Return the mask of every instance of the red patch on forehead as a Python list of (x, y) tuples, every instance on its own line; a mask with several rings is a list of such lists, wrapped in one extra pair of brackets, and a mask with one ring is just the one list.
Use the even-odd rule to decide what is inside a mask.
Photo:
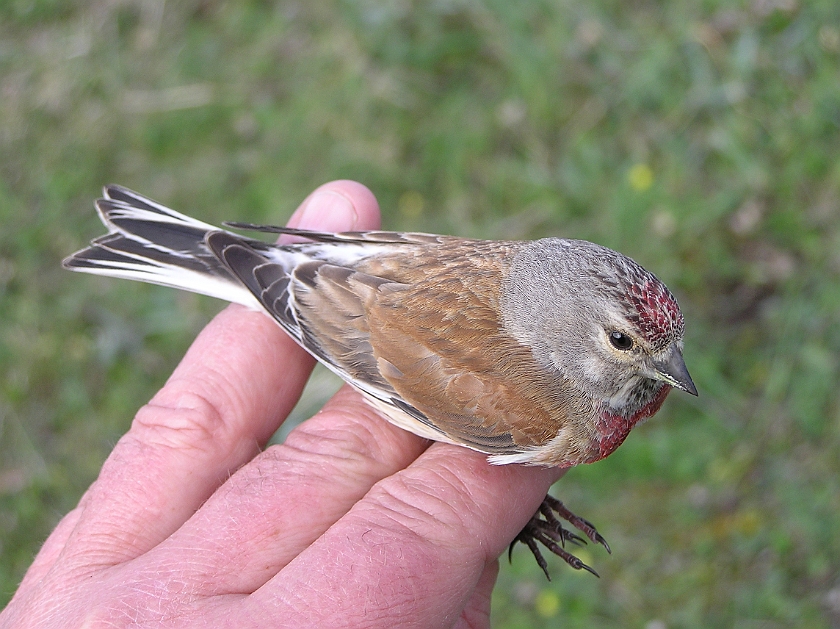
[(684, 323), (682, 314), (673, 296), (664, 284), (652, 276), (639, 283), (631, 283), (628, 292), (628, 296), (637, 312), (637, 317), (630, 317), (637, 324), (639, 331), (652, 346), (657, 349), (662, 348), (682, 332)]

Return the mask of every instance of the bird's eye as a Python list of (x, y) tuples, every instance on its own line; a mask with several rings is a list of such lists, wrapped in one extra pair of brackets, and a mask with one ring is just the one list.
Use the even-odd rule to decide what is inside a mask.
[(618, 331), (614, 331), (609, 334), (610, 342), (616, 349), (624, 351), (630, 350), (633, 346), (633, 340), (627, 335)]

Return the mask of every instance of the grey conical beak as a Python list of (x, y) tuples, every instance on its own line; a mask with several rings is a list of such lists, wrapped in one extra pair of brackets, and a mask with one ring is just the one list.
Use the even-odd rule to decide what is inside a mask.
[(698, 395), (698, 391), (691, 378), (680, 350), (674, 343), (657, 359), (652, 363), (659, 379), (679, 389), (696, 396)]

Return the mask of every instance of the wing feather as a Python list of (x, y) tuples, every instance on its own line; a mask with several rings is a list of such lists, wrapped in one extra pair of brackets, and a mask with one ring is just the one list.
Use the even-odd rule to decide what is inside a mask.
[(568, 424), (569, 408), (559, 401), (568, 395), (565, 384), (535, 362), (532, 352), (507, 334), (499, 318), (500, 280), (512, 245), (487, 244), (482, 252), (472, 243), (448, 252), (452, 257), (442, 260), (432, 245), (396, 246), (397, 252), (359, 259), (346, 265), (314, 259), (288, 267), (276, 261), (277, 257), (256, 251), (230, 234), (220, 232), (209, 235), (208, 244), (261, 302), (266, 309), (302, 345), (335, 372), (366, 394), (398, 425), (427, 437), (459, 444), (496, 455), (514, 455), (546, 444)]

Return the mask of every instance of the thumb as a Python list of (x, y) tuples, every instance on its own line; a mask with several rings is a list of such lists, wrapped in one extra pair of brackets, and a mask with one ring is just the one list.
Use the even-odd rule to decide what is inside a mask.
[(320, 186), (307, 197), (288, 222), (288, 227), (326, 231), (350, 231), (356, 229), (376, 229), (380, 223), (380, 213), (378, 204), (372, 192), (362, 184), (348, 180), (337, 180)]

